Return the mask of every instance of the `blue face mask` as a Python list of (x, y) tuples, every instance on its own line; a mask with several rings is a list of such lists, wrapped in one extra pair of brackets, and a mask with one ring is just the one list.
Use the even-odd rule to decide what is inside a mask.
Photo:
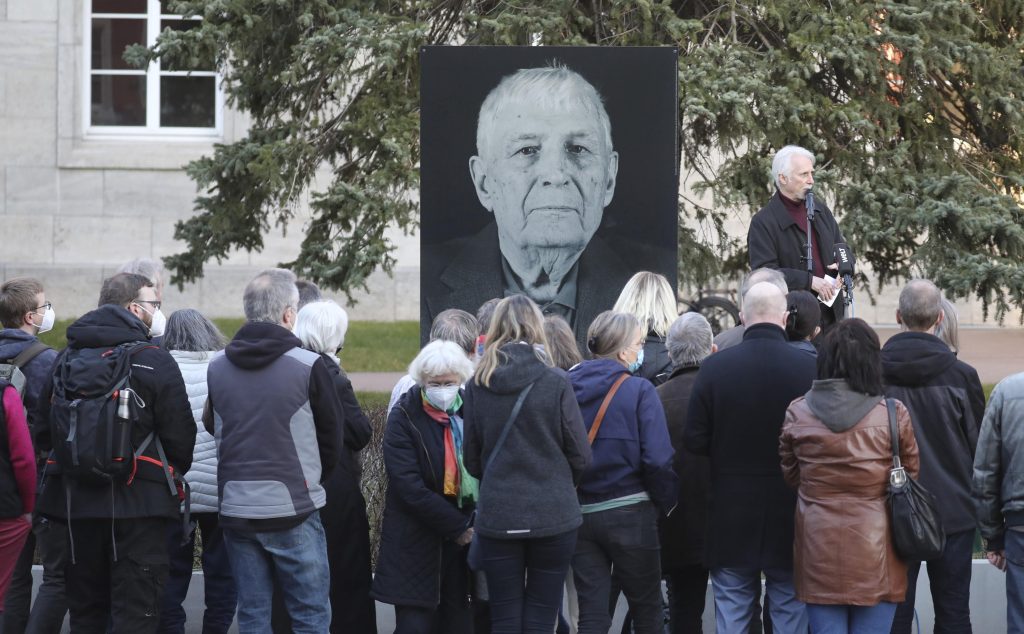
[(639, 370), (643, 363), (644, 357), (644, 351), (642, 347), (638, 353), (637, 358), (634, 362), (629, 365), (627, 369), (631, 374), (635, 374)]

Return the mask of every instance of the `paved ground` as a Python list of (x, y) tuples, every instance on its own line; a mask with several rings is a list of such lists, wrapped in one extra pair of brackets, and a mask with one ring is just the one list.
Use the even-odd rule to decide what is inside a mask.
[[(959, 357), (977, 369), (983, 383), (996, 383), (1007, 376), (1024, 370), (1024, 328), (962, 328), (959, 332), (961, 345)], [(390, 392), (404, 372), (386, 373), (382, 372), (370, 373), (357, 373), (348, 375), (357, 391)], [(900, 330), (894, 326), (878, 326), (877, 329), (883, 342)]]

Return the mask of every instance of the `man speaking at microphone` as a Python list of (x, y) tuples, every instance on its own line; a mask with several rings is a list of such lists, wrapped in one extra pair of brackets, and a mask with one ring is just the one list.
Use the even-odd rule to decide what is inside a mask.
[[(752, 219), (747, 236), (750, 270), (764, 267), (778, 269), (784, 274), (789, 290), (809, 290), (826, 303), (841, 291), (842, 281), (836, 278), (831, 282), (825, 277), (838, 278), (834, 250), (834, 244), (845, 242), (836, 220), (829, 208), (819, 198), (814, 199), (812, 254), (813, 273), (808, 270), (806, 253), (808, 216), (805, 197), (814, 182), (813, 176), (815, 157), (808, 149), (790, 144), (779, 150), (773, 158), (772, 174), (777, 190), (766, 206), (759, 210)], [(822, 303), (821, 322), (823, 331), (843, 317), (845, 305), (841, 294), (830, 307)]]

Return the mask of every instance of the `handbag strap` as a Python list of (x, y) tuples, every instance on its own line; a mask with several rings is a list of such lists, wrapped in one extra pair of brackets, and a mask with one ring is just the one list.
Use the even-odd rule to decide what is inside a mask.
[(613, 384), (604, 399), (598, 411), (588, 435), (589, 443), (592, 445), (597, 435), (608, 407), (618, 389), (630, 375), (629, 373), (623, 373)]
[(887, 398), (886, 403), (891, 441), (892, 454), (893, 458), (893, 469), (902, 469), (900, 458), (899, 437), (895, 401), (891, 398)]
[(513, 424), (521, 409), (526, 397), (535, 383), (529, 383), (520, 393), (503, 428), (501, 433), (490, 453), (487, 462), (481, 475), (484, 476), (504, 443)]

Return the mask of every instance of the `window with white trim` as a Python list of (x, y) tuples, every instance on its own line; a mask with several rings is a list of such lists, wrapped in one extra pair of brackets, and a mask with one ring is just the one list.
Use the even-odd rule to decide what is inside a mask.
[(218, 74), (214, 71), (212, 62), (184, 70), (163, 70), (157, 60), (144, 69), (132, 67), (123, 58), (124, 50), (133, 43), (153, 47), (160, 32), (165, 29), (186, 30), (198, 25), (199, 19), (170, 13), (165, 0), (84, 0), (86, 4), (85, 49), (88, 60), (84, 66), (86, 74), (84, 85), (84, 128), (87, 135), (209, 137), (220, 136), (223, 124), (223, 98)]

